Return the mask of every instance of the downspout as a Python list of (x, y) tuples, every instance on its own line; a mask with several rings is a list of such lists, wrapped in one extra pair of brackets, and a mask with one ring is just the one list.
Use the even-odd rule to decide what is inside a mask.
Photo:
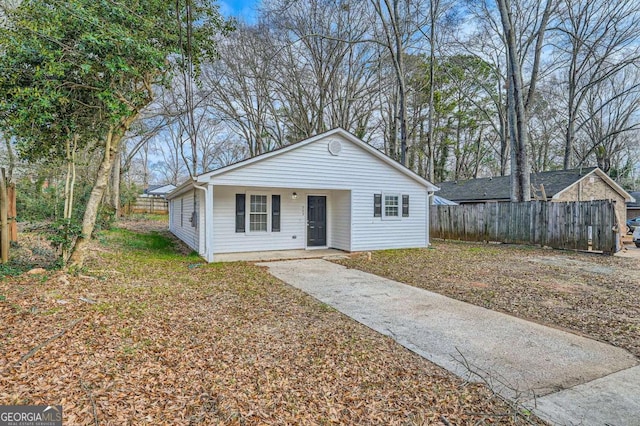
[[(209, 261), (209, 244), (207, 236), (207, 219), (206, 215), (207, 211), (206, 209), (207, 203), (207, 188), (198, 185), (196, 181), (194, 181), (194, 189), (198, 189), (203, 191), (204, 199), (203, 198), (204, 204), (205, 217), (203, 221), (203, 228), (202, 237), (204, 240), (204, 255), (206, 260)], [(200, 232), (200, 230), (197, 231)]]

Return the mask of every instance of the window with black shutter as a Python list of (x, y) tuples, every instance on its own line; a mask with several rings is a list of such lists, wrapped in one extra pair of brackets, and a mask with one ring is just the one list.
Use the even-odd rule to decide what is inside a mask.
[(409, 217), (409, 195), (402, 195), (402, 217)]
[(272, 195), (272, 224), (271, 228), (272, 232), (280, 232), (280, 202), (281, 200), (280, 195)]
[(236, 232), (241, 233), (245, 232), (245, 207), (246, 209), (245, 201), (245, 194), (236, 194), (236, 224), (235, 222), (236, 228)]
[(374, 217), (381, 217), (382, 215), (382, 194), (374, 194)]

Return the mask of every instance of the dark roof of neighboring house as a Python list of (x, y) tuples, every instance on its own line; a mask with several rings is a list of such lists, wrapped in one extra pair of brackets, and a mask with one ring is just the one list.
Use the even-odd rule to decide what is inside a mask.
[(635, 192), (630, 192), (630, 195), (635, 198), (636, 201), (632, 202), (627, 202), (626, 205), (627, 207), (636, 208), (640, 208), (640, 191), (633, 191)]
[[(501, 177), (470, 179), (472, 180), (453, 182), (455, 181), (444, 182), (437, 184), (441, 189), (437, 194), (442, 197), (456, 202), (465, 201), (480, 201), (509, 200), (511, 187), (510, 180), (510, 176), (499, 176)], [(536, 173), (531, 173), (531, 185), (537, 189), (537, 194), (532, 194), (532, 198), (541, 195), (540, 188), (543, 184), (547, 199), (551, 198), (556, 194), (565, 189), (596, 169), (595, 167), (576, 169), (552, 171)]]

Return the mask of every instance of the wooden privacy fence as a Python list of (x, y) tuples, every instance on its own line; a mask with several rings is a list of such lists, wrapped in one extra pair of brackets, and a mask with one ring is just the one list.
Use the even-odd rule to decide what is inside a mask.
[(129, 214), (132, 213), (139, 213), (162, 214), (168, 214), (168, 202), (166, 199), (157, 197), (137, 197), (135, 201), (130, 203), (125, 206), (125, 213)]
[(452, 206), (440, 205), (430, 206), (430, 232), (432, 237), (437, 238), (471, 241), (492, 241), (505, 243), (538, 245), (561, 249), (601, 251), (610, 255), (616, 252), (617, 234), (614, 228), (617, 224), (614, 202), (607, 200), (598, 200), (587, 202), (551, 202), (537, 201), (513, 203), (509, 202), (498, 202)]

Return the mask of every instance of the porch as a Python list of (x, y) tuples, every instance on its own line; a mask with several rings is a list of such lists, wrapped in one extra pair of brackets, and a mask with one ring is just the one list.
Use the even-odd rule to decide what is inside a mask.
[(305, 250), (300, 249), (296, 250), (278, 250), (250, 252), (229, 253), (215, 254), (215, 262), (231, 262), (244, 261), (248, 262), (267, 261), (275, 261), (301, 259), (312, 259), (316, 258), (327, 259), (343, 258), (349, 255), (347, 252), (336, 249), (311, 249)]

